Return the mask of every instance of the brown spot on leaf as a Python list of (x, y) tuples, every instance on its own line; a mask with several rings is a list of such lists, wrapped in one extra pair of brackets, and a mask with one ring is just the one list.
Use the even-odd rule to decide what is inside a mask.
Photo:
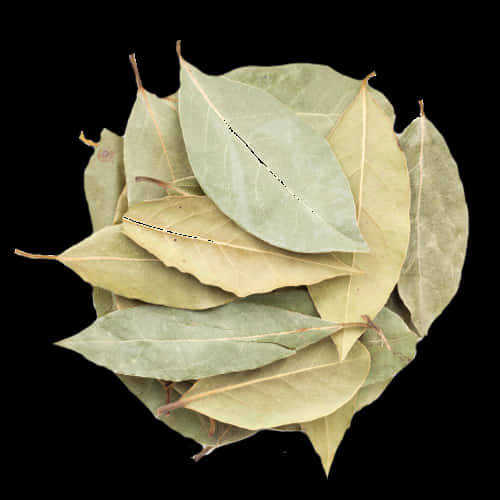
[(98, 155), (98, 159), (101, 161), (108, 162), (112, 160), (115, 154), (113, 151), (107, 148), (103, 148), (99, 150)]

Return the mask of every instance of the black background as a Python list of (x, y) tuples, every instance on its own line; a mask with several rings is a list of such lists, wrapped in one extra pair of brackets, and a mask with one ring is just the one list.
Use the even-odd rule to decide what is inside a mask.
[(327, 483), (320, 462), (304, 434), (263, 432), (252, 438), (217, 450), (196, 464), (190, 458), (200, 447), (159, 423), (111, 372), (96, 366), (75, 353), (52, 346), (53, 342), (75, 334), (94, 320), (90, 285), (59, 263), (23, 259), (12, 255), (14, 247), (38, 253), (58, 253), (92, 233), (83, 190), (83, 172), (92, 150), (77, 140), (80, 130), (96, 141), (103, 126), (122, 135), (137, 91), (127, 55), (135, 51), (145, 88), (160, 95), (168, 95), (178, 88), (178, 64), (175, 52), (175, 38), (183, 38), (183, 56), (206, 73), (218, 74), (240, 66), (308, 62), (326, 64), (347, 75), (360, 79), (375, 69), (378, 75), (369, 83), (386, 94), (395, 107), (397, 133), (419, 114), (417, 101), (423, 97), (427, 116), (442, 131), (458, 164), (472, 220), (479, 197), (480, 166), (473, 152), (469, 123), (476, 117), (469, 95), (483, 93), (473, 75), (482, 70), (478, 49), (458, 31), (442, 31), (442, 26), (431, 24), (381, 40), (375, 31), (348, 37), (331, 32), (322, 37), (289, 30), (273, 38), (265, 31), (226, 38), (171, 33), (165, 28), (150, 40), (141, 36), (129, 43), (108, 31), (115, 21), (95, 15), (80, 32), (71, 24), (45, 23), (25, 35), (28, 45), (15, 45), (4, 57), (5, 109), (9, 118), (10, 135), (3, 138), (5, 147), (13, 153), (4, 169), (4, 192), (10, 198), (3, 215), (8, 230), (7, 267), (15, 278), (9, 286), (10, 297), (5, 314), (14, 318), (13, 325), (5, 329), (7, 371), (4, 378), (9, 426), (4, 428), (16, 441), (9, 449), (10, 469), (24, 478), (16, 484), (20, 493), (35, 488), (39, 493), (64, 494), (74, 491), (118, 495), (136, 490), (145, 496), (167, 494), (180, 485), (187, 496), (224, 492), (230, 483), (241, 487), (234, 494), (304, 487), (357, 498), (376, 491), (390, 498), (437, 489), (445, 493), (459, 491), (473, 480), (470, 465), (474, 462), (473, 401), (476, 384), (474, 372), (465, 362), (471, 358), (470, 334), (476, 318), (469, 305), (478, 283), (472, 233), (460, 291), (418, 346), (418, 357), (397, 377), (378, 401), (357, 414), (339, 449)]

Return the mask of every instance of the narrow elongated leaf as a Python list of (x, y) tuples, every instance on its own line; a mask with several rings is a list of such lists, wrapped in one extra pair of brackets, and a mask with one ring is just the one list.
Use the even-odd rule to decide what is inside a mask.
[(123, 139), (119, 136), (106, 129), (102, 129), (100, 141), (95, 150), (84, 173), (84, 188), (92, 223), (93, 230), (96, 231), (112, 223), (118, 200), (125, 184), (123, 161)]
[[(304, 63), (295, 63), (275, 66), (249, 66), (237, 68), (225, 74), (226, 78), (263, 89), (286, 105), (322, 135), (326, 137), (336, 124), (342, 113), (360, 91), (361, 81), (343, 75), (324, 65)], [(394, 111), (392, 106), (382, 93), (368, 86), (368, 92), (394, 121)]]
[(203, 283), (219, 287), (240, 296), (266, 292), (281, 287), (315, 283), (332, 277), (355, 272), (338, 258), (323, 254), (300, 254), (273, 247), (246, 232), (221, 212), (208, 197), (169, 196), (158, 200), (152, 200), (134, 205), (123, 217), (123, 230), (131, 239), (170, 266), (194, 275)]
[(179, 116), (190, 163), (198, 181), (204, 191), (224, 213), (247, 231), (272, 245), (296, 252), (368, 251), (356, 224), (354, 204), (347, 180), (336, 158), (325, 139), (279, 101), (265, 91), (227, 78), (205, 75), (181, 58), (181, 86), (179, 94)]
[(86, 281), (94, 285), (131, 299), (137, 299), (150, 303), (190, 309), (205, 309), (221, 305), (236, 299), (235, 296), (217, 288), (203, 285), (192, 276), (166, 266), (159, 260), (122, 234), (120, 225), (106, 227), (68, 249), (58, 256), (39, 256), (17, 252), (32, 258), (49, 258), (58, 260), (70, 268)]
[[(187, 409), (181, 409), (168, 416), (160, 417), (160, 420), (172, 429), (186, 437), (194, 440), (204, 446), (218, 447), (238, 441), (254, 435), (256, 431), (244, 429), (220, 422), (216, 422), (214, 432), (210, 432), (210, 419), (204, 415)], [(156, 409), (166, 402), (166, 391), (164, 386), (160, 381), (148, 378), (119, 375), (120, 379), (133, 394), (156, 416)], [(175, 401), (188, 389), (175, 383), (171, 395), (171, 400)]]
[(398, 285), (399, 294), (411, 313), (412, 320), (421, 336), (425, 336), (431, 324), (449, 303), (457, 291), (465, 258), (468, 234), (468, 213), (464, 193), (457, 166), (441, 134), (424, 114), (422, 105), (421, 116), (412, 122), (403, 133), (400, 139), (401, 145), (408, 159), (412, 193), (411, 218), (411, 235), (408, 253)]
[(348, 402), (331, 414), (316, 420), (302, 423), (301, 426), (307, 435), (320, 458), (327, 478), (337, 450), (346, 432), (350, 426), (352, 418), (356, 409), (357, 397), (358, 392)]
[(334, 333), (340, 326), (327, 321), (278, 308), (250, 302), (239, 301), (206, 311), (195, 311), (147, 305), (116, 311), (96, 320), (93, 324), (75, 336), (59, 341), (58, 345), (78, 352), (94, 363), (104, 366), (117, 373), (173, 381), (191, 380), (220, 374), (257, 368), (294, 354), (301, 349)]
[(191, 189), (195, 192), (200, 190), (193, 174), (187, 156), (182, 136), (176, 104), (169, 100), (163, 99), (143, 89), (139, 89), (136, 100), (128, 121), (124, 138), (124, 146), (125, 166), (128, 189), (128, 201), (130, 205), (144, 200), (158, 198), (164, 195), (164, 190), (156, 185), (148, 183), (138, 183), (134, 181), (137, 176), (147, 176), (165, 181), (176, 181), (176, 185), (184, 189)]
[(299, 351), (296, 355), (255, 370), (217, 376), (200, 380), (176, 402), (161, 408), (159, 414), (181, 407), (186, 407), (221, 421), (250, 429), (257, 429), (310, 421), (332, 413), (352, 398), (362, 385), (368, 374), (370, 363), (369, 353), (361, 343), (356, 343), (344, 361), (340, 360), (335, 346), (330, 339), (325, 339)]
[[(410, 189), (405, 157), (400, 149), (389, 118), (367, 92), (367, 80), (365, 80), (358, 95), (339, 121), (329, 140), (349, 179), (356, 203), (358, 222), (362, 233), (370, 248), (370, 254), (357, 253), (344, 257), (346, 262), (362, 270), (363, 274), (329, 280), (309, 287), (310, 294), (321, 317), (335, 321), (353, 321), (364, 313), (373, 318), (382, 308), (398, 280), (407, 249), (410, 229), (409, 215)], [(363, 332), (362, 328), (345, 330), (334, 336), (342, 359)]]

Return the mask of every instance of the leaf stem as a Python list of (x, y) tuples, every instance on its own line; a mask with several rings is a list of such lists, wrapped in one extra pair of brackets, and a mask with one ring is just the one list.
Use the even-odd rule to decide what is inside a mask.
[(99, 145), (100, 144), (96, 142), (86, 138), (83, 131), (81, 131), (79, 138), (82, 142), (88, 146), (95, 148), (97, 148)]
[(15, 249), (14, 252), (17, 255), (28, 258), (32, 259), (49, 260), (58, 260), (59, 256), (55, 255), (51, 255), (35, 254), (27, 252), (17, 249)]
[(390, 345), (381, 328), (374, 324), (370, 317), (367, 315), (362, 315), (362, 318), (367, 322), (368, 326), (368, 328), (374, 329), (378, 334), (390, 352), (392, 349)]

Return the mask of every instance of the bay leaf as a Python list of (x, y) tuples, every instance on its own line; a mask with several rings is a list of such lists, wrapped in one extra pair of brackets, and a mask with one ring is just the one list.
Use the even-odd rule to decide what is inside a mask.
[(416, 345), (419, 339), (417, 335), (411, 331), (401, 317), (387, 308), (385, 306), (376, 317), (374, 322), (383, 332), (391, 348), (389, 351), (384, 342), (377, 333), (372, 329), (367, 330), (360, 339), (370, 353), (371, 359), (371, 363), (370, 372), (365, 382), (366, 385), (373, 384), (393, 377), (412, 360), (413, 360), (416, 354)]
[(342, 327), (330, 322), (275, 307), (249, 302), (239, 301), (205, 311), (196, 311), (151, 305), (143, 305), (113, 312), (96, 320), (93, 324), (79, 333), (56, 344), (78, 352), (91, 361), (116, 373), (174, 381), (198, 379), (219, 374), (253, 369), (293, 355), (299, 350), (330, 335)]
[(397, 284), (393, 291), (389, 297), (385, 307), (389, 309), (401, 317), (408, 327), (412, 331), (418, 334), (417, 330), (411, 319), (411, 315), (409, 311), (406, 306), (401, 299), (398, 292)]
[(169, 100), (162, 99), (147, 91), (141, 86), (138, 90), (137, 97), (127, 123), (124, 139), (125, 170), (128, 188), (128, 201), (129, 205), (145, 200), (157, 198), (165, 195), (163, 189), (154, 184), (134, 182), (137, 176), (147, 176), (165, 181), (176, 181), (176, 186), (199, 193), (200, 189), (189, 164), (182, 136), (176, 104)]
[(294, 355), (258, 369), (209, 377), (196, 382), (178, 401), (162, 407), (158, 410), (159, 416), (182, 406), (191, 409), (215, 419), (249, 429), (260, 429), (310, 421), (332, 413), (352, 398), (362, 385), (369, 372), (370, 358), (368, 351), (360, 342), (356, 343), (342, 362), (335, 346), (328, 338), (299, 351)]
[(123, 161), (123, 138), (106, 129), (102, 129), (100, 140), (84, 172), (84, 184), (85, 194), (91, 218), (93, 231), (96, 231), (112, 223), (118, 200), (125, 184)]
[[(287, 106), (323, 136), (327, 136), (336, 124), (343, 112), (359, 92), (362, 81), (344, 75), (325, 65), (305, 63), (294, 63), (274, 66), (247, 66), (237, 68), (225, 74), (224, 77), (245, 84), (257, 87), (267, 92)], [(394, 122), (394, 111), (392, 105), (382, 93), (368, 86), (368, 91)]]
[(136, 204), (123, 216), (123, 231), (128, 237), (160, 259), (163, 263), (195, 276), (201, 283), (219, 287), (240, 297), (270, 291), (276, 288), (314, 283), (336, 276), (345, 275), (356, 271), (336, 257), (326, 254), (299, 254), (274, 247), (256, 238), (242, 229), (220, 211), (207, 196), (169, 196), (164, 198)]
[(350, 400), (334, 412), (324, 417), (308, 422), (304, 422), (300, 425), (308, 437), (316, 452), (319, 456), (326, 476), (328, 477), (336, 452), (346, 432), (351, 425), (351, 421), (356, 409), (357, 397), (357, 392)]
[(217, 288), (204, 285), (190, 275), (181, 272), (174, 268), (165, 266), (161, 261), (136, 244), (122, 233), (120, 224), (105, 227), (65, 251), (58, 256), (48, 256), (28, 254), (17, 250), (18, 254), (33, 258), (54, 259), (64, 264), (75, 272), (84, 280), (96, 286), (131, 299), (137, 299), (150, 303), (190, 309), (205, 309), (221, 305), (236, 299), (235, 296)]
[[(359, 227), (370, 249), (369, 254), (356, 253), (343, 256), (345, 262), (362, 270), (362, 274), (336, 278), (309, 286), (309, 292), (321, 317), (334, 321), (350, 321), (363, 315), (374, 317), (382, 309), (398, 280), (407, 250), (410, 227), (409, 217), (410, 193), (408, 174), (405, 157), (399, 147), (390, 119), (367, 92), (367, 77), (355, 99), (340, 120), (328, 140), (340, 161), (349, 180), (356, 204)], [(351, 347), (363, 332), (362, 328), (351, 328), (336, 334), (333, 338), (339, 349), (341, 359), (345, 357)]]
[[(186, 437), (194, 440), (203, 446), (218, 447), (232, 443), (252, 436), (257, 432), (218, 422), (216, 423), (214, 432), (210, 433), (210, 419), (204, 415), (187, 409), (181, 409), (167, 416), (159, 417), (162, 422), (175, 431)], [(120, 379), (131, 392), (156, 416), (156, 409), (165, 403), (166, 393), (164, 386), (159, 380), (148, 378), (119, 375)], [(176, 401), (187, 389), (178, 384), (174, 384), (171, 401)]]
[(442, 135), (425, 115), (421, 104), (421, 117), (414, 120), (405, 130), (400, 138), (401, 147), (407, 156), (412, 192), (410, 245), (398, 285), (399, 294), (411, 313), (412, 320), (420, 336), (425, 336), (431, 324), (442, 312), (457, 292), (465, 257), (468, 234), (468, 212), (463, 188), (457, 166)]
[(337, 250), (347, 252), (366, 252), (368, 248), (362, 237), (356, 224), (355, 209), (349, 185), (335, 156), (326, 140), (279, 101), (263, 90), (227, 78), (206, 75), (185, 61), (179, 53), (181, 68), (181, 85), (179, 93), (179, 117), (190, 164), (203, 190), (225, 214), (248, 232), (272, 245), (292, 251), (314, 253)]
[(356, 408), (356, 412), (360, 411), (363, 408), (374, 402), (375, 400), (379, 398), (393, 379), (392, 376), (391, 378), (378, 382), (371, 384), (365, 385), (359, 390), (357, 398)]

